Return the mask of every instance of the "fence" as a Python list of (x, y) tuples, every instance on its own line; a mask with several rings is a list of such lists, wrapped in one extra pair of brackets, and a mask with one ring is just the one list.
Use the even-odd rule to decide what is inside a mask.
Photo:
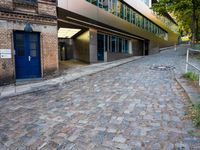
[(199, 85), (200, 87), (200, 68), (199, 68), (190, 62), (189, 63), (189, 58), (190, 50), (192, 52), (196, 52), (200, 53), (200, 50), (197, 50), (189, 48), (187, 50), (186, 63), (186, 70), (185, 71), (187, 74), (188, 70), (188, 66), (190, 66), (197, 70), (198, 74)]

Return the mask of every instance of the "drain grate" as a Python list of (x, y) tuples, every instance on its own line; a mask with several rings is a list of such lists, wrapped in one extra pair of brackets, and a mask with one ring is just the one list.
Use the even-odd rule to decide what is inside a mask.
[(152, 70), (165, 71), (175, 70), (174, 69), (176, 68), (173, 66), (168, 66), (161, 65), (157, 66), (153, 66), (149, 68)]

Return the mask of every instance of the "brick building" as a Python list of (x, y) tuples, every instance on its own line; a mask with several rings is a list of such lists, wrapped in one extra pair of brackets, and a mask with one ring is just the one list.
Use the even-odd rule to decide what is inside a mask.
[(40, 78), (45, 76), (57, 70), (58, 68), (58, 50), (57, 27), (56, 2), (55, 0), (1, 0), (0, 3), (0, 85), (8, 84), (13, 83), (17, 80), (28, 78)]

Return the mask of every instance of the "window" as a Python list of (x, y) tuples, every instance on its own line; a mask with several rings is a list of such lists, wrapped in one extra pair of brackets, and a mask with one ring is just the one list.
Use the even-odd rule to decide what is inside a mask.
[(116, 37), (114, 36), (112, 36), (112, 45), (111, 43), (112, 48), (112, 52), (116, 52)]
[[(124, 1), (116, 0), (85, 0), (87, 1), (113, 14), (114, 15), (119, 17), (131, 23), (136, 25), (136, 26), (154, 34), (159, 37), (166, 39), (168, 33), (163, 30), (163, 29), (158, 27), (158, 26), (148, 19), (136, 12), (131, 8), (127, 5), (122, 2)], [(149, 2), (149, 0), (141, 0), (144, 2), (148, 4)], [(23, 1), (33, 1), (37, 2), (37, 0), (20, 0)], [(114, 49), (116, 52), (117, 48), (116, 45), (115, 45)], [(111, 48), (113, 46), (112, 44)], [(123, 46), (123, 41), (122, 44)], [(115, 42), (117, 42), (116, 40)]]
[(125, 44), (123, 45), (125, 45), (125, 49), (124, 53), (128, 53), (128, 40), (125, 40)]
[(131, 21), (130, 16), (131, 16), (130, 13), (130, 8), (127, 8), (127, 21), (130, 22), (131, 22), (130, 19)]
[(123, 39), (119, 38), (119, 53), (123, 52), (122, 51), (122, 40)]

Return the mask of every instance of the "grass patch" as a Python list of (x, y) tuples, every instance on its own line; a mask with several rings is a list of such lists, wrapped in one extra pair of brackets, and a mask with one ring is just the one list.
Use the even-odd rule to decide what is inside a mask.
[(192, 105), (190, 109), (190, 115), (192, 119), (194, 124), (196, 125), (194, 126), (200, 127), (200, 104), (198, 105)]
[(198, 81), (198, 75), (194, 72), (188, 72), (184, 74), (183, 77), (189, 79), (193, 81)]
[(198, 50), (200, 50), (200, 44), (195, 44), (195, 46), (194, 44), (192, 48)]

